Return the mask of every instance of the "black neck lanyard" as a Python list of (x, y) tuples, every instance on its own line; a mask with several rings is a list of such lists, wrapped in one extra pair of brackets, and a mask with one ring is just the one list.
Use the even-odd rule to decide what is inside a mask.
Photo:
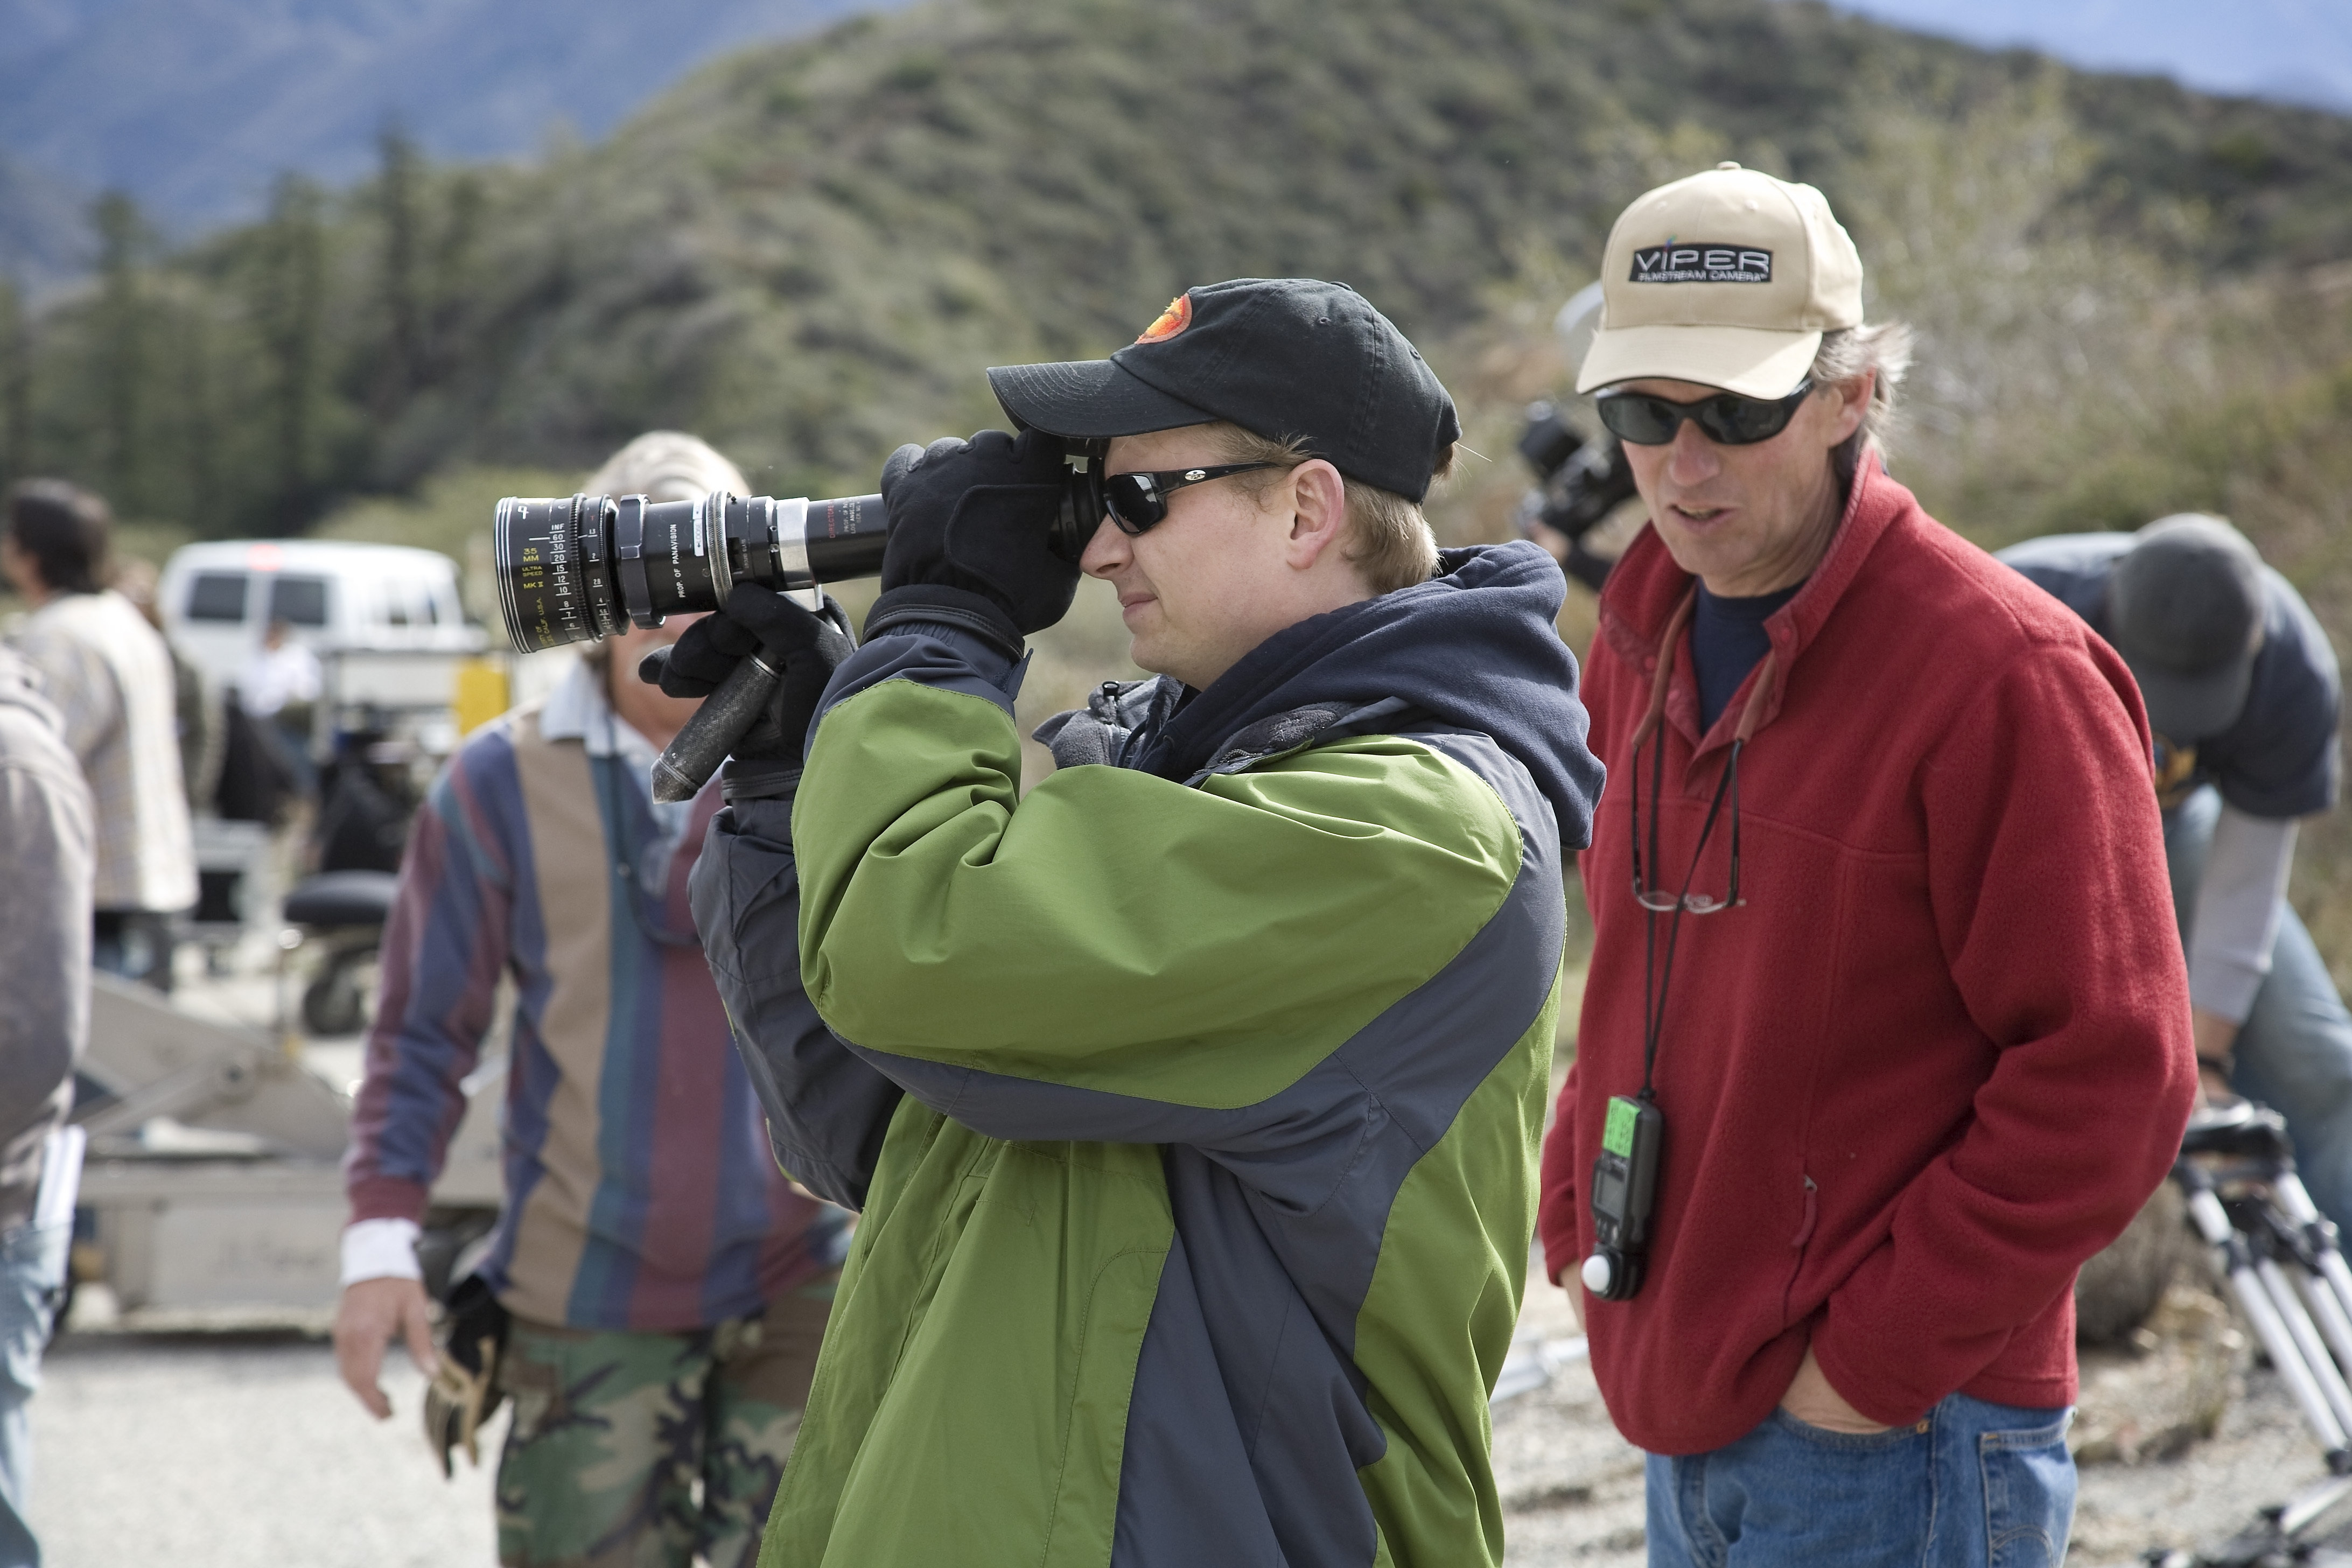
[[(1702, 910), (1707, 913), (1739, 903), (1740, 823), (1737, 766), (1746, 741), (1735, 739), (1705, 817), (1681, 889), (1674, 901), (1662, 963), (1658, 950), (1658, 909), (1643, 885), (1640, 844), (1640, 762), (1636, 756), (1629, 812), (1634, 886), (1645, 917), (1643, 1077), (1640, 1099), (1654, 1101), (1654, 1066), (1663, 1032), (1667, 990), (1684, 915), (1691, 907), (1691, 887), (1727, 793), (1732, 804), (1730, 837), (1730, 884), (1723, 902)], [(1654, 799), (1663, 799), (1663, 766), (1665, 749), (1664, 726), (1660, 725), (1655, 738), (1652, 772)], [(1659, 864), (1660, 812), (1654, 804), (1651, 814), (1649, 865)]]
[[(1663, 864), (1660, 837), (1666, 744), (1664, 710), (1676, 647), (1689, 622), (1697, 594), (1696, 583), (1671, 618), (1658, 652), (1650, 705), (1632, 739), (1633, 766), (1630, 771), (1629, 841), (1633, 896), (1645, 912), (1643, 1079), (1638, 1099), (1654, 1103), (1654, 1065), (1661, 1043), (1671, 974), (1685, 912), (1714, 913), (1739, 905), (1740, 842), (1739, 759), (1759, 721), (1777, 675), (1778, 651), (1767, 655), (1738, 725), (1680, 889), (1668, 905), (1644, 881), (1644, 867), (1654, 872)], [(1721, 900), (1691, 894), (1696, 872), (1727, 795), (1731, 805), (1728, 887)], [(1640, 752), (1643, 740), (1654, 740), (1651, 762), (1653, 803), (1645, 860), (1641, 830)], [(1662, 956), (1659, 950), (1658, 914), (1672, 910)]]

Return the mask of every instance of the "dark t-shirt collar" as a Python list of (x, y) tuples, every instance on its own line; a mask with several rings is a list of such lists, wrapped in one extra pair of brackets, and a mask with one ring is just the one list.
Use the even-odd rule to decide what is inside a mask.
[(1699, 582), (1690, 630), (1691, 659), (1700, 700), (1701, 734), (1710, 731), (1752, 670), (1769, 650), (1770, 643), (1763, 623), (1790, 602), (1805, 584), (1801, 583), (1760, 596), (1725, 596), (1715, 595)]

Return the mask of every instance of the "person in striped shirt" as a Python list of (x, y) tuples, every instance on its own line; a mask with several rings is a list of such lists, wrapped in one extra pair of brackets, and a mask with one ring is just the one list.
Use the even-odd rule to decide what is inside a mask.
[[(501, 977), (514, 985), (504, 1117), (506, 1205), (477, 1275), (508, 1315), (499, 1380), (516, 1402), (496, 1489), (502, 1564), (597, 1563), (749, 1564), (798, 1426), (845, 1241), (845, 1216), (793, 1187), (779, 1170), (687, 906), (687, 879), (719, 801), (717, 783), (693, 802), (656, 805), (647, 789), (649, 763), (696, 707), (629, 678), (642, 654), (678, 635), (684, 617), (601, 644), (543, 703), (525, 704), (470, 736), (432, 789), (412, 832), (383, 950), (383, 985), (345, 1169), (351, 1208), (335, 1341), (345, 1382), (379, 1419), (390, 1413), (377, 1377), (387, 1342), (401, 1336), (420, 1365), (435, 1360), (414, 1242), (492, 1020)], [(593, 492), (686, 499), (746, 484), (719, 454), (692, 437), (658, 432), (629, 444), (586, 486)]]

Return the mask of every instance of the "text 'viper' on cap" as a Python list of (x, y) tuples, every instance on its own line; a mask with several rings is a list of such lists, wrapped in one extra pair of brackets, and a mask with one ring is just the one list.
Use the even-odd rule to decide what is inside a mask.
[(1819, 190), (1728, 163), (1653, 190), (1630, 205), (1611, 231), (1602, 266), (1603, 310), (1599, 329), (1577, 378), (1579, 393), (1633, 379), (1671, 379), (1717, 387), (1748, 397), (1778, 399), (1792, 392), (1811, 368), (1824, 331), (1863, 324), (1862, 267), (1857, 250)]
[(2186, 743), (2219, 734), (2234, 723), (2244, 708), (2263, 638), (2266, 604), (2260, 557), (2252, 543), (2222, 518), (2186, 512), (2161, 519), (2139, 530), (2135, 545), (2117, 559), (2108, 584), (2107, 620), (2111, 639), (2140, 687), (2152, 728), (2170, 741)]
[(1067, 438), (1099, 439), (1224, 420), (1272, 440), (1303, 439), (1311, 455), (1329, 460), (1345, 477), (1418, 500), (1424, 497), (1438, 458), (1461, 434), (1449, 395), (1405, 337), (1360, 294), (1345, 285), (1302, 279), (1247, 279), (1193, 288), (1178, 297), (1139, 338), (1107, 360), (991, 368), (988, 376), (1000, 403), (1017, 422)]

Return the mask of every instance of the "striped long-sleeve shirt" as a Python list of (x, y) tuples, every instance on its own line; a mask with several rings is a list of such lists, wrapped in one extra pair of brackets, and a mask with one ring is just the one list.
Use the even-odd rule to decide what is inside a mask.
[(514, 981), (513, 1032), (503, 1131), (507, 1203), (485, 1271), (510, 1310), (533, 1321), (593, 1330), (678, 1331), (746, 1314), (837, 1261), (843, 1216), (795, 1191), (779, 1172), (687, 908), (687, 879), (718, 802), (715, 784), (667, 834), (619, 737), (635, 741), (583, 669), (544, 705), (520, 708), (468, 740), (434, 786), (413, 830), (383, 952), (383, 987), (345, 1171), (353, 1219), (420, 1218), (465, 1103), (460, 1083), (476, 1066), (502, 974)]

